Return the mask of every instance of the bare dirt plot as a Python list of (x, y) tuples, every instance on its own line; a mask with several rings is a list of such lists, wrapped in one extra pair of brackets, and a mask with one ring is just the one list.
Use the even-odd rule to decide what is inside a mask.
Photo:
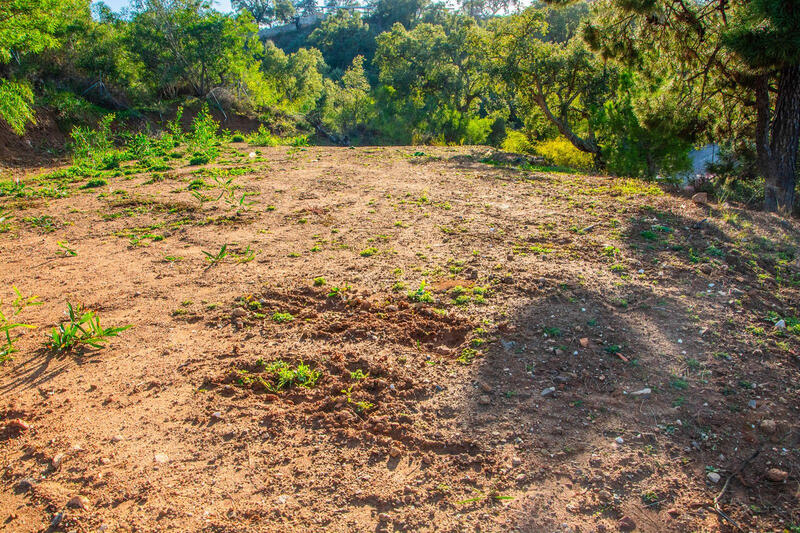
[[(22, 332), (14, 359), (0, 368), (2, 479), (0, 486), (0, 522), (7, 531), (42, 531), (57, 517), (58, 529), (79, 531), (277, 531), (510, 531), (718, 531), (779, 531), (800, 525), (798, 498), (798, 370), (800, 350), (798, 224), (728, 206), (699, 206), (648, 183), (491, 166), (470, 148), (268, 148), (252, 159), (249, 146), (233, 145), (220, 163), (201, 168), (175, 162), (168, 172), (131, 173), (94, 188), (24, 175), (21, 188), (7, 188), (0, 205), (15, 216), (0, 238), (0, 285), (5, 300), (13, 298), (12, 285), (44, 302), (19, 316), (39, 329)], [(103, 350), (60, 355), (43, 348), (44, 333), (64, 318), (67, 300), (98, 311), (105, 326), (133, 324)], [(244, 208), (217, 197), (231, 177), (234, 201), (249, 192)]]

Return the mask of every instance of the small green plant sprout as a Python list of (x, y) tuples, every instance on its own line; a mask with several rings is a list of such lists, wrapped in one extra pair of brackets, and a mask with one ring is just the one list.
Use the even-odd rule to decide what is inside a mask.
[(120, 332), (129, 329), (131, 325), (118, 327), (102, 328), (99, 317), (94, 311), (84, 311), (79, 304), (73, 307), (71, 303), (67, 302), (68, 322), (62, 322), (57, 327), (53, 327), (50, 337), (46, 343), (47, 347), (58, 352), (69, 352), (77, 347), (88, 346), (95, 348), (101, 348), (108, 338), (117, 336)]
[(211, 200), (211, 198), (202, 193), (200, 190), (193, 190), (192, 189), (191, 194), (199, 203), (201, 207), (207, 202)]
[(357, 401), (353, 400), (352, 396), (352, 392), (353, 386), (351, 386), (346, 389), (344, 389), (340, 392), (345, 395), (347, 403), (353, 406), (354, 409), (357, 413), (362, 414), (374, 408), (374, 404), (370, 402), (366, 401)]
[(370, 257), (378, 253), (379, 251), (377, 248), (373, 247), (368, 247), (360, 252), (361, 257)]
[(278, 323), (290, 322), (294, 320), (294, 316), (287, 312), (275, 312), (272, 317), (272, 320)]
[(314, 387), (321, 376), (321, 372), (300, 361), (295, 368), (281, 360), (270, 363), (259, 361), (264, 367), (264, 371), (271, 376), (269, 381), (260, 378), (261, 383), (269, 392), (277, 392), (285, 388), (289, 388), (295, 386), (306, 388), (310, 388)]
[(4, 233), (9, 232), (12, 228), (11, 221), (14, 217), (10, 211), (0, 208), (0, 233)]
[(19, 314), (28, 306), (42, 305), (37, 296), (23, 296), (17, 287), (12, 287), (17, 297), (12, 301), (10, 314), (4, 314), (0, 308), (0, 335), (6, 338), (0, 340), (0, 365), (11, 359), (11, 354), (17, 351), (14, 345), (15, 339), (11, 335), (12, 330), (20, 328), (31, 329), (36, 328), (33, 325), (15, 322), (14, 318)]
[(245, 249), (240, 252), (235, 252), (230, 255), (235, 256), (235, 261), (238, 263), (245, 263), (253, 261), (256, 255), (256, 251), (252, 250), (249, 244)]
[(57, 241), (57, 245), (60, 249), (56, 253), (65, 257), (73, 257), (77, 255), (77, 252), (69, 246), (69, 244), (65, 241)]
[(416, 302), (431, 303), (434, 301), (432, 293), (427, 289), (427, 283), (423, 280), (416, 291), (409, 291), (407, 295), (409, 299)]
[(475, 358), (479, 355), (478, 351), (472, 348), (465, 348), (461, 353), (457, 359), (456, 359), (460, 364), (467, 365), (471, 364)]
[(356, 381), (360, 381), (367, 378), (369, 375), (369, 373), (364, 373), (362, 369), (358, 369), (350, 372), (350, 376), (351, 380)]
[(313, 278), (313, 282), (314, 286), (322, 286), (326, 284), (326, 281), (324, 277), (320, 276), (321, 277), (317, 277)]
[(223, 244), (220, 249), (215, 255), (209, 252), (203, 251), (202, 252), (205, 256), (206, 260), (210, 263), (210, 266), (214, 266), (226, 258), (229, 254), (227, 251), (227, 244)]
[(338, 286), (332, 287), (327, 295), (328, 298), (335, 298), (344, 299), (345, 295), (344, 293), (351, 288), (349, 284), (344, 284), (346, 285), (340, 287)]

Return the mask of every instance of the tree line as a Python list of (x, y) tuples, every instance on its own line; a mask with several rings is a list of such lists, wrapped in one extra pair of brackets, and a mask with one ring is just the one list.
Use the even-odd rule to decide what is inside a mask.
[[(9, 0), (0, 4), (0, 119), (19, 135), (35, 120), (35, 105), (48, 105), (77, 122), (84, 111), (98, 107), (143, 111), (163, 109), (190, 99), (206, 100), (224, 109), (254, 116), (271, 126), (291, 118), (300, 126), (314, 126), (350, 143), (450, 143), (489, 144), (520, 152), (536, 152), (559, 164), (597, 169), (618, 175), (648, 177), (669, 176), (688, 169), (690, 147), (713, 141), (723, 148), (712, 185), (743, 192), (769, 210), (790, 212), (796, 202), (798, 141), (800, 137), (800, 7), (792, 0), (615, 0), (535, 2), (527, 8), (508, 0), (463, 0), (456, 8), (424, 0), (372, 0), (366, 13), (342, 8), (310, 27), (263, 42), (258, 39), (258, 25), (281, 23), (321, 9), (315, 0), (234, 0), (235, 13), (220, 13), (206, 0), (134, 0), (130, 8), (117, 14), (103, 4), (82, 0)], [(348, 8), (348, 0), (332, 4)]]

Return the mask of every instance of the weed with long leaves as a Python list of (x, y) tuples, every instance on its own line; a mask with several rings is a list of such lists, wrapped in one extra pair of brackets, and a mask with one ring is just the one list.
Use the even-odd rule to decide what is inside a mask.
[(117, 327), (103, 328), (100, 323), (100, 317), (93, 311), (84, 311), (80, 305), (72, 306), (71, 302), (67, 302), (68, 312), (68, 322), (62, 322), (57, 327), (53, 327), (50, 337), (46, 342), (47, 347), (58, 352), (68, 352), (78, 347), (87, 346), (95, 348), (101, 348), (108, 338), (117, 336), (120, 332), (129, 329), (131, 325)]
[(205, 255), (206, 260), (210, 262), (210, 266), (214, 266), (226, 258), (229, 254), (227, 251), (227, 244), (223, 244), (219, 251), (215, 255), (209, 252), (203, 251), (201, 252)]

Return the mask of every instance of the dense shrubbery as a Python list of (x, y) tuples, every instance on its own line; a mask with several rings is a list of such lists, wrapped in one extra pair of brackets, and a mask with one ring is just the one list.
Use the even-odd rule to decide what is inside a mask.
[[(101, 116), (110, 109), (122, 116), (161, 112), (194, 98), (219, 108), (260, 118), (270, 124), (249, 137), (253, 144), (268, 145), (283, 142), (273, 132), (312, 134), (311, 126), (338, 142), (464, 144), (495, 144), (516, 152), (538, 153), (556, 165), (602, 169), (614, 174), (649, 178), (680, 173), (688, 167), (687, 150), (711, 139), (740, 145), (750, 143), (756, 155), (746, 172), (741, 161), (727, 170), (724, 183), (767, 177), (767, 203), (773, 208), (791, 205), (798, 135), (785, 111), (800, 97), (787, 88), (800, 83), (800, 17), (775, 0), (766, 0), (716, 11), (692, 4), (693, 17), (665, 16), (658, 26), (647, 10), (667, 7), (673, 0), (639, 3), (608, 0), (594, 6), (581, 0), (559, 8), (536, 6), (501, 16), (513, 4), (464, 0), (458, 10), (420, 0), (377, 0), (365, 15), (342, 9), (307, 29), (264, 43), (257, 39), (257, 24), (288, 21), (294, 12), (314, 13), (315, 1), (236, 1), (239, 13), (221, 14), (203, 0), (134, 0), (132, 9), (122, 16), (88, 0), (17, 0), (0, 5), (0, 119), (18, 134), (35, 121), (34, 104), (47, 104), (71, 136), (85, 166), (113, 166), (114, 160), (98, 161), (87, 124), (100, 122), (99, 133), (109, 124)], [(187, 138), (192, 162), (211, 162), (219, 153), (210, 133), (220, 127), (202, 110)], [(139, 136), (130, 149), (142, 151), (147, 143)], [(769, 127), (758, 137), (756, 115)], [(293, 120), (301, 129), (283, 127)]]

